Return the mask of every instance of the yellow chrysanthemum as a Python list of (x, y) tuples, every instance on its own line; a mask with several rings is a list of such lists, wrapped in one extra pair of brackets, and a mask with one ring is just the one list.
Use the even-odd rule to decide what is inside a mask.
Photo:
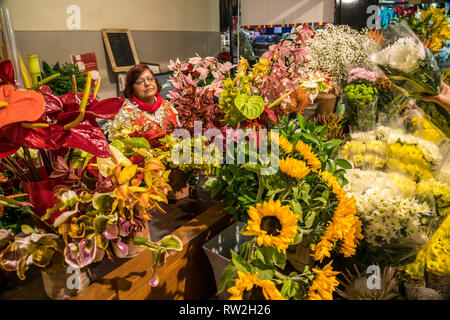
[(274, 201), (271, 198), (269, 201), (261, 204), (256, 204), (256, 208), (252, 206), (249, 208), (248, 213), (250, 218), (246, 230), (242, 235), (253, 236), (257, 236), (257, 244), (267, 246), (275, 246), (281, 251), (285, 252), (287, 248), (293, 241), (297, 233), (297, 216), (290, 210), (289, 206), (282, 206), (280, 200)]
[(281, 294), (272, 281), (268, 280), (262, 280), (257, 277), (258, 273), (252, 274), (249, 272), (246, 274), (238, 270), (238, 278), (235, 282), (235, 285), (227, 290), (232, 296), (228, 300), (286, 300)]
[(450, 276), (450, 216), (447, 216), (427, 243), (426, 246), (419, 251), (414, 262), (400, 268), (407, 272), (412, 277), (416, 279), (423, 279), (425, 270), (439, 276)]
[(331, 260), (322, 270), (315, 268), (312, 269), (317, 276), (309, 288), (308, 297), (309, 295), (309, 300), (333, 300), (332, 293), (339, 284), (335, 276), (340, 272), (333, 271), (331, 266), (332, 262)]
[(287, 157), (289, 158), (281, 159), (279, 161), (279, 167), (281, 171), (290, 176), (294, 178), (301, 179), (302, 179), (309, 174), (311, 170), (307, 167), (306, 163), (300, 160), (299, 160)]
[(311, 151), (312, 149), (313, 148), (309, 145), (304, 143), (300, 140), (299, 140), (296, 145), (296, 149), (307, 162), (312, 171), (316, 171), (322, 167), (322, 164), (318, 157), (315, 153)]

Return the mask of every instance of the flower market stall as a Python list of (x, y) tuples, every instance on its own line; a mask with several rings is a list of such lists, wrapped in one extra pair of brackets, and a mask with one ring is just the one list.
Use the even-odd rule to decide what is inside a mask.
[[(446, 78), (439, 69), (431, 45), (437, 38), (425, 38), (402, 21), (377, 31), (356, 31), (347, 26), (328, 25), (317, 31), (301, 26), (293, 29), (290, 36), (273, 45), (253, 64), (242, 58), (235, 64), (197, 55), (183, 62), (176, 58), (170, 61), (170, 90), (167, 101), (178, 115), (179, 127), (164, 136), (155, 145), (143, 134), (144, 128), (126, 118), (122, 98), (97, 99), (97, 88), (91, 88), (91, 76), (88, 72), (79, 93), (75, 76), (70, 92), (54, 92), (48, 84), (58, 78), (58, 73), (20, 89), (15, 80), (12, 62), (6, 59), (0, 65), (0, 269), (26, 282), (28, 275), (42, 282), (47, 297), (54, 299), (215, 299), (219, 296), (234, 300), (405, 300), (450, 299), (450, 217), (450, 180), (449, 107), (434, 98), (444, 90)], [(202, 247), (232, 224), (242, 226), (236, 237), (243, 236), (222, 270), (216, 271)], [(450, 33), (447, 22), (439, 37)], [(9, 294), (0, 287), (0, 298)], [(22, 73), (27, 80), (26, 66)], [(101, 127), (97, 119), (105, 120)]]

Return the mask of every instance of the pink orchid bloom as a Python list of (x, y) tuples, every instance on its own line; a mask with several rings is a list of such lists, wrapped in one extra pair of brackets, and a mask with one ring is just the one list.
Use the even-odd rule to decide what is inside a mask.
[(186, 86), (194, 85), (194, 87), (199, 80), (197, 80), (199, 79), (193, 80), (191, 75), (186, 76), (182, 74), (181, 75), (183, 83), (184, 81), (184, 86), (182, 87), (188, 87)]
[(196, 67), (194, 70), (198, 72), (199, 72), (200, 76), (199, 74), (199, 80), (203, 80), (206, 79), (209, 73), (209, 69), (204, 67)]
[(194, 67), (199, 66), (203, 63), (203, 58), (202, 58), (197, 54), (199, 53), (196, 53), (196, 57), (193, 57), (189, 59), (188, 63), (193, 65)]
[(217, 67), (217, 59), (214, 57), (206, 57), (204, 60), (204, 65), (206, 68), (210, 68), (211, 70), (215, 70)]
[(180, 71), (181, 67), (181, 63), (179, 59), (177, 58), (176, 62), (175, 62), (172, 60), (169, 61), (169, 65), (168, 66), (169, 70), (173, 71), (175, 72)]
[(226, 74), (230, 72), (232, 68), (236, 66), (230, 62), (226, 62), (222, 64), (220, 63), (219, 62), (217, 66), (219, 70), (221, 73)]

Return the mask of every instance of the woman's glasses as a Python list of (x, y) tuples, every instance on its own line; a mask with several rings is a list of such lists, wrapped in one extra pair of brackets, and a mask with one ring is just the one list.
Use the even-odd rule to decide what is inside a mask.
[(155, 78), (151, 77), (146, 77), (148, 78), (141, 78), (135, 81), (135, 84), (139, 86), (143, 84), (144, 84), (145, 80), (146, 81), (150, 83), (155, 81)]

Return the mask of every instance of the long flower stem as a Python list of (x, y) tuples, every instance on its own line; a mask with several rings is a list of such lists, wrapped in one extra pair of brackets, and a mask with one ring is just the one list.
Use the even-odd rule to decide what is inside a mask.
[(22, 148), (24, 152), (25, 160), (30, 169), (35, 181), (40, 181), (41, 179), (39, 174), (35, 166), (34, 165), (32, 157), (30, 152), (28, 148), (23, 146)]
[(9, 157), (4, 158), (4, 159), (6, 163), (5, 165), (7, 168), (7, 169), (11, 171), (15, 174), (22, 180), (27, 182), (31, 182), (31, 181), (26, 175), (23, 170), (20, 166), (16, 166), (10, 157)]
[(261, 200), (262, 195), (264, 188), (264, 183), (263, 179), (261, 175), (259, 175), (258, 191), (256, 201), (256, 203), (259, 203)]
[(41, 149), (40, 151), (39, 149), (39, 154), (40, 154), (45, 168), (46, 168), (47, 173), (49, 176), (52, 172), (52, 168), (51, 163), (49, 159), (49, 157), (45, 149)]

